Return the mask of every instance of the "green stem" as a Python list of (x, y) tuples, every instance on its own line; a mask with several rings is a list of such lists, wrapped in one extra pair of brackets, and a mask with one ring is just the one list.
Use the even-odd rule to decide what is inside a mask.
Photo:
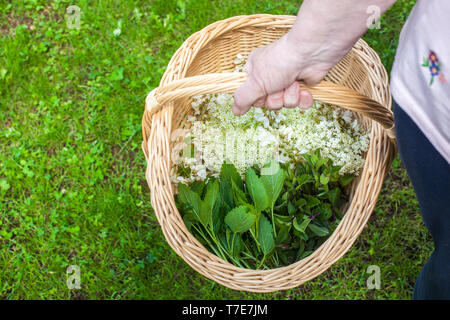
[(279, 259), (276, 249), (272, 258), (275, 265), (275, 266), (279, 266), (280, 265), (279, 263)]
[(250, 269), (252, 269), (250, 265), (249, 264), (248, 265), (246, 261), (242, 260), (242, 264), (243, 262), (245, 266), (245, 268)]
[(275, 225), (274, 220), (274, 214), (273, 205), (271, 208), (271, 215), (273, 230), (275, 238), (277, 236), (276, 233)]
[(226, 260), (226, 258), (223, 254), (223, 253), (217, 251), (214, 246), (213, 246), (209, 240), (201, 230), (194, 225), (193, 226), (195, 229), (203, 238), (208, 244), (211, 249), (212, 249), (217, 256), (225, 260)]
[(247, 252), (243, 252), (243, 255), (249, 258), (254, 260), (255, 262), (257, 259), (255, 257)]
[(236, 235), (236, 233), (233, 233), (233, 236), (231, 246), (231, 253), (233, 256), (234, 250), (234, 243)]
[[(229, 251), (224, 248), (223, 247), (220, 242), (215, 236), (213, 232), (210, 231), (212, 230), (206, 229), (206, 230), (210, 236), (214, 241), (216, 243), (217, 247), (221, 253), (221, 255), (217, 255), (220, 257), (225, 260), (227, 260), (226, 256), (227, 257), (229, 258), (231, 262), (240, 267), (243, 267), (239, 260), (239, 259), (236, 258), (232, 256), (232, 252), (229, 252)], [(231, 249), (231, 251), (233, 250), (233, 246)]]
[(208, 229), (206, 229), (207, 232), (211, 238), (212, 238), (216, 245), (218, 249), (221, 253), (221, 257), (225, 260), (226, 260), (225, 256), (227, 256), (231, 259), (232, 257), (230, 256), (225, 248), (223, 248), (220, 242), (214, 234), (214, 232), (212, 232)]
[(262, 260), (258, 266), (257, 269), (260, 269), (264, 262), (266, 258), (266, 255), (264, 255)]
[(257, 248), (259, 252), (262, 252), (260, 246), (260, 245), (255, 235), (251, 229), (250, 228), (250, 232), (255, 241), (256, 245)]

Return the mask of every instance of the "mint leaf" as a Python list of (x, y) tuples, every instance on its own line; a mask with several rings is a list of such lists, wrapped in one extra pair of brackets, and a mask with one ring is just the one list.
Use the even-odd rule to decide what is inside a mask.
[(311, 231), (318, 236), (321, 237), (326, 235), (330, 233), (329, 232), (328, 229), (325, 228), (317, 225), (315, 224), (309, 224), (309, 226), (308, 226)]
[(277, 244), (280, 244), (288, 238), (290, 229), (290, 225), (283, 225), (280, 229), (275, 240), (276, 245)]
[(334, 207), (338, 207), (339, 203), (339, 199), (341, 192), (339, 188), (337, 187), (335, 187), (335, 188), (329, 191), (328, 194), (328, 198), (333, 206)]
[(255, 205), (256, 210), (260, 212), (266, 209), (269, 205), (269, 200), (265, 188), (263, 184), (257, 176), (255, 172), (252, 168), (248, 168), (246, 175), (246, 179), (247, 189)]
[(245, 206), (240, 206), (235, 208), (228, 213), (225, 218), (225, 222), (231, 230), (235, 233), (240, 233), (248, 231), (254, 224), (256, 219), (255, 215), (250, 212)]
[(293, 218), (293, 216), (289, 216), (283, 215), (274, 214), (275, 221), (280, 224), (290, 224), (290, 223)]
[(304, 218), (301, 224), (298, 223), (297, 219), (294, 219), (293, 221), (293, 225), (296, 230), (302, 233), (304, 233), (310, 222), (311, 221), (309, 217), (304, 217)]
[(307, 200), (306, 207), (308, 208), (312, 208), (320, 204), (322, 202), (314, 196), (306, 195), (305, 196)]
[(329, 203), (322, 203), (318, 208), (320, 212), (320, 217), (321, 221), (326, 221), (330, 219), (332, 215), (332, 211), (331, 206)]

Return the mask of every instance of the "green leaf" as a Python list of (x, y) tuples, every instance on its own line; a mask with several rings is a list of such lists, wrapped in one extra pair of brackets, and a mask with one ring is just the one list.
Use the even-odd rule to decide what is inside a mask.
[(212, 209), (209, 203), (205, 202), (200, 200), (200, 212), (199, 217), (200, 221), (205, 227), (209, 225), (211, 225), (210, 224), (212, 220)]
[(190, 185), (190, 189), (195, 192), (201, 197), (202, 196), (205, 185), (206, 184), (202, 181), (195, 181)]
[(193, 213), (188, 213), (184, 215), (183, 216), (183, 220), (187, 229), (191, 232), (192, 226), (194, 224), (197, 222), (197, 219)]
[(183, 184), (178, 184), (178, 197), (182, 203), (184, 203), (188, 208), (192, 209), (193, 212), (198, 220), (206, 227), (209, 223), (210, 219), (211, 209), (208, 204), (202, 201), (197, 193), (191, 190), (188, 186)]
[(255, 223), (256, 219), (256, 216), (250, 212), (245, 206), (240, 206), (235, 208), (228, 213), (225, 218), (225, 222), (231, 230), (235, 233), (240, 233), (248, 231)]
[(303, 198), (301, 198), (295, 202), (296, 207), (299, 209), (306, 205), (307, 203), (305, 199)]
[(223, 225), (224, 217), (225, 216), (224, 212), (228, 212), (230, 210), (223, 208), (228, 206), (222, 204), (222, 206), (221, 208), (219, 203), (213, 210), (212, 217), (212, 224), (213, 222), (212, 228), (216, 234), (219, 232)]
[(230, 181), (220, 181), (219, 188), (220, 197), (222, 204), (225, 204), (229, 209), (230, 211), (233, 206), (233, 199), (232, 186)]
[(354, 179), (354, 175), (350, 174), (348, 174), (341, 176), (339, 179), (339, 181), (342, 186), (346, 186)]
[(190, 190), (189, 186), (188, 186), (184, 184), (179, 184), (178, 187), (178, 197), (181, 202), (187, 206), (193, 209), (198, 209), (198, 213), (199, 212), (201, 199), (200, 200), (200, 196), (196, 193)]
[(328, 221), (332, 215), (332, 211), (331, 206), (329, 203), (322, 203), (319, 208), (320, 212), (320, 217), (321, 221)]
[(277, 234), (277, 238), (276, 236), (275, 242), (276, 244), (280, 244), (288, 238), (290, 229), (292, 227), (289, 225), (282, 225), (284, 226), (280, 227), (279, 231)]
[(329, 177), (328, 177), (323, 174), (320, 177), (320, 183), (323, 185), (327, 185), (329, 181)]
[(329, 159), (327, 158), (321, 158), (320, 161), (319, 159), (315, 165), (316, 170), (319, 170), (320, 167), (327, 163)]
[(263, 215), (261, 215), (259, 222), (258, 242), (259, 242), (262, 251), (264, 255), (268, 254), (275, 248), (275, 244), (272, 226), (268, 219)]
[(252, 168), (248, 168), (246, 175), (246, 179), (247, 189), (255, 205), (256, 210), (260, 212), (266, 209), (269, 205), (269, 201), (266, 190), (263, 184), (257, 176), (255, 172)]
[(297, 210), (293, 204), (289, 201), (288, 204), (288, 214), (291, 215), (295, 214), (295, 213)]
[(308, 241), (309, 237), (307, 234), (308, 233), (301, 232), (294, 228), (293, 232), (296, 237), (305, 241)]
[(333, 207), (337, 207), (339, 203), (339, 200), (341, 192), (339, 188), (337, 187), (335, 187), (335, 188), (329, 191), (328, 194), (328, 198), (333, 206)]
[[(278, 163), (276, 163), (277, 170), (269, 170), (276, 173), (269, 175), (265, 174), (261, 174), (261, 181), (264, 186), (265, 190), (266, 190), (269, 201), (269, 205), (272, 209), (283, 187), (284, 182), (285, 178), (285, 173), (280, 167)], [(270, 167), (274, 167), (273, 162)]]
[(299, 260), (300, 260), (307, 257), (307, 256), (311, 255), (314, 251), (310, 250), (311, 251), (306, 251), (302, 253), (298, 259)]
[(231, 183), (232, 180), (242, 191), (243, 189), (243, 184), (242, 179), (238, 172), (233, 164), (223, 163), (221, 169), (220, 175), (220, 179), (223, 181), (228, 181)]
[(305, 195), (307, 201), (306, 206), (308, 208), (312, 208), (320, 204), (320, 200), (315, 197), (309, 195)]
[(242, 250), (243, 249), (241, 235), (239, 234), (237, 234), (235, 235), (234, 244), (232, 240), (230, 244), (230, 248), (233, 243), (233, 248), (231, 248), (232, 254), (234, 257), (238, 257)]
[(293, 225), (296, 230), (302, 233), (304, 233), (310, 222), (311, 221), (309, 217), (304, 217), (303, 222), (299, 224), (297, 220), (298, 219), (294, 219), (293, 221)]
[(293, 216), (288, 216), (284, 215), (274, 214), (275, 221), (276, 220), (277, 220), (281, 223), (288, 224), (286, 223), (290, 223), (293, 218)]
[(302, 255), (304, 251), (305, 247), (305, 243), (304, 241), (300, 241), (298, 251), (297, 251), (295, 260), (298, 261)]
[(248, 201), (246, 195), (242, 190), (234, 181), (235, 180), (231, 180), (231, 187), (233, 195), (233, 200), (235, 205), (244, 205), (248, 204)]
[(309, 224), (309, 229), (315, 234), (320, 237), (322, 237), (328, 234), (330, 234), (329, 233), (328, 229), (325, 228), (317, 225), (315, 224)]
[(207, 191), (205, 195), (204, 202), (208, 203), (209, 207), (210, 205), (211, 211), (215, 207), (218, 201), (219, 197), (219, 184), (217, 181), (213, 181), (215, 182), (212, 182), (211, 186), (209, 186)]

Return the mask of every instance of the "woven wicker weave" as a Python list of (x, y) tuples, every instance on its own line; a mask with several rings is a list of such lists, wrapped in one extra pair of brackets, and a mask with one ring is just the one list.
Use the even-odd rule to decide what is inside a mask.
[(376, 53), (361, 39), (343, 60), (331, 70), (323, 82), (309, 89), (316, 100), (333, 104), (356, 112), (358, 121), (371, 132), (371, 140), (364, 167), (358, 177), (353, 181), (349, 191), (350, 199), (345, 208), (345, 215), (335, 231), (313, 254), (289, 266), (268, 270), (252, 270), (239, 268), (219, 258), (204, 248), (187, 230), (174, 202), (174, 188), (170, 180), (171, 161), (170, 157), (173, 144), (170, 133), (186, 124), (186, 115), (192, 111), (190, 105), (191, 97), (200, 94), (223, 92), (231, 93), (247, 78), (245, 73), (233, 73), (235, 56), (241, 52), (245, 58), (253, 49), (273, 42), (286, 33), (292, 26), (295, 20), (293, 16), (253, 15), (235, 17), (214, 23), (189, 37), (173, 56), (161, 81), (160, 86), (148, 95), (142, 122), (143, 132), (143, 148), (147, 162), (146, 178), (150, 189), (151, 203), (166, 239), (175, 252), (193, 268), (203, 275), (232, 289), (259, 292), (268, 292), (295, 287), (319, 275), (346, 253), (365, 226), (376, 203), (381, 186), (395, 155), (395, 141), (392, 133), (393, 119), (387, 74)]

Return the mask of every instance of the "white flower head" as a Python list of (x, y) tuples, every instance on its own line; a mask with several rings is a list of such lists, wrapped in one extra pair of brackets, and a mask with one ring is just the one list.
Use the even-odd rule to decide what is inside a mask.
[[(205, 180), (208, 174), (218, 177), (223, 163), (226, 159), (234, 164), (239, 173), (243, 176), (249, 166), (257, 165), (261, 167), (274, 157), (280, 162), (294, 164), (301, 155), (319, 149), (322, 156), (330, 158), (334, 165), (341, 166), (340, 174), (351, 173), (357, 173), (364, 164), (363, 154), (368, 148), (370, 141), (370, 133), (366, 133), (359, 125), (351, 111), (341, 109), (315, 101), (313, 107), (305, 111), (297, 108), (291, 109), (284, 108), (276, 112), (262, 108), (252, 108), (244, 115), (236, 118), (231, 110), (233, 95), (225, 93), (194, 96), (191, 104), (195, 114), (187, 119), (191, 124), (190, 132), (195, 153), (194, 157), (184, 157), (182, 165), (191, 168), (192, 175), (186, 179), (191, 182), (195, 180)], [(237, 71), (241, 70), (244, 62), (242, 55), (238, 55), (235, 60)]]

